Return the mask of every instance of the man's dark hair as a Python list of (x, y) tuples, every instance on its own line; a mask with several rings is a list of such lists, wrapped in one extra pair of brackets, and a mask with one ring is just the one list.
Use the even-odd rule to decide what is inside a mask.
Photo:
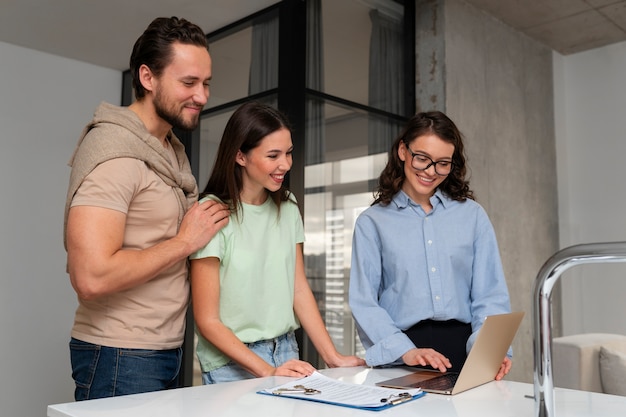
[(203, 47), (208, 50), (208, 43), (205, 34), (200, 27), (184, 19), (175, 17), (161, 17), (154, 19), (135, 43), (130, 59), (130, 68), (136, 99), (144, 98), (146, 92), (139, 79), (139, 68), (144, 64), (149, 67), (154, 75), (160, 76), (165, 67), (170, 64), (173, 52), (171, 45), (175, 42)]

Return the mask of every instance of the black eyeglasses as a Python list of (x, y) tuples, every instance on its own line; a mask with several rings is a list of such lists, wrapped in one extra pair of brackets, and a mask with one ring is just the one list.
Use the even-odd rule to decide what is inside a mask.
[(414, 152), (410, 149), (408, 144), (404, 143), (412, 158), (411, 164), (413, 168), (417, 170), (424, 171), (428, 169), (429, 167), (434, 166), (435, 173), (438, 175), (443, 176), (449, 175), (454, 165), (455, 164), (451, 161), (444, 160), (440, 161), (434, 161), (429, 157), (423, 154)]

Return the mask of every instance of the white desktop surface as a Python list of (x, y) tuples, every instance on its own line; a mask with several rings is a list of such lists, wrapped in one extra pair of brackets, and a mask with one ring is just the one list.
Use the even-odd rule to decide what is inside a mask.
[[(47, 417), (100, 417), (104, 416), (129, 417), (236, 417), (250, 416), (263, 417), (304, 417), (325, 415), (334, 417), (391, 415), (399, 417), (433, 416), (446, 417), (531, 417), (535, 415), (534, 400), (524, 396), (533, 396), (533, 385), (505, 380), (492, 382), (453, 396), (430, 394), (411, 402), (401, 404), (379, 412), (337, 406), (290, 398), (261, 395), (255, 391), (280, 385), (291, 380), (286, 377), (269, 377), (236, 382), (186, 388), (150, 393), (52, 405), (48, 406)], [(555, 394), (555, 415), (571, 417), (626, 417), (626, 397), (617, 396), (556, 388)], [(346, 382), (371, 385), (383, 380), (403, 375), (409, 372), (404, 368), (375, 369), (364, 367), (328, 369), (321, 371), (324, 375)]]

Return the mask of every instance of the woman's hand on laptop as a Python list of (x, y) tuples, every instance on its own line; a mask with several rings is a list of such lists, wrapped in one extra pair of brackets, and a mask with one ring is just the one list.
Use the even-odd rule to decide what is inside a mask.
[(505, 357), (500, 368), (498, 373), (495, 378), (496, 380), (500, 380), (507, 374), (508, 374), (512, 366), (512, 362), (510, 358), (509, 357)]
[(403, 362), (407, 365), (412, 366), (420, 365), (421, 366), (426, 366), (428, 365), (442, 372), (446, 372), (452, 365), (447, 357), (433, 349), (429, 348), (414, 348), (405, 353), (402, 357)]

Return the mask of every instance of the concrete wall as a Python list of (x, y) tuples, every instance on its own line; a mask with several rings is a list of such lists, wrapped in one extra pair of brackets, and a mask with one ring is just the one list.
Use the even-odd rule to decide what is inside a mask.
[(96, 105), (102, 100), (120, 103), (121, 73), (0, 42), (0, 124), (3, 136), (0, 154), (0, 189), (3, 195), (0, 210), (0, 326), (0, 403), (2, 416), (21, 417), (45, 416), (47, 404), (67, 402), (74, 398), (69, 359), (68, 343), (76, 302), (65, 268), (65, 253), (62, 242), (62, 222), (69, 170), (67, 163), (84, 125), (90, 118)]
[[(429, 22), (439, 33), (435, 42), (443, 42), (444, 58), (434, 61), (431, 69), (421, 72), (418, 82), (428, 82), (426, 75), (443, 72), (445, 99), (428, 97), (422, 102), (445, 103), (442, 109), (454, 120), (465, 136), (471, 177), (470, 184), (479, 202), (488, 212), (497, 234), (511, 298), (512, 309), (526, 311), (526, 316), (514, 343), (514, 366), (509, 378), (516, 381), (532, 382), (533, 359), (531, 326), (532, 286), (538, 271), (548, 257), (558, 250), (556, 162), (553, 118), (552, 51), (460, 0), (422, 1), (431, 10), (432, 18)], [(441, 43), (432, 50), (441, 51)]]

